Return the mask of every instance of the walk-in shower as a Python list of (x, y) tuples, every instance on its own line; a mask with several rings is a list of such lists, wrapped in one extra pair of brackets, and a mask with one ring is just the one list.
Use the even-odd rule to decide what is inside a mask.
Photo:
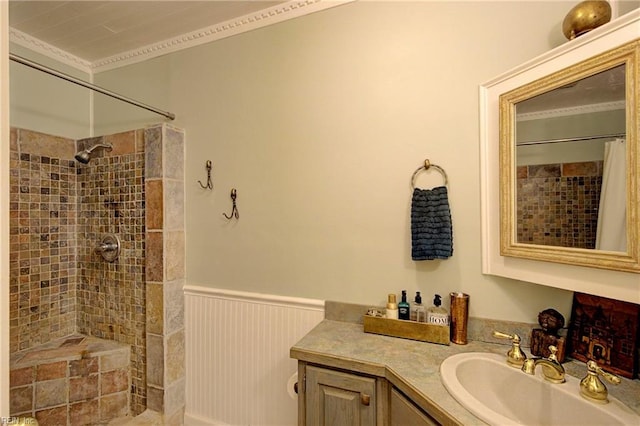
[[(70, 139), (21, 128), (11, 127), (10, 236), (10, 415), (35, 418), (42, 426), (104, 424), (121, 418), (135, 416), (149, 409), (164, 416), (167, 424), (181, 424), (184, 407), (184, 305), (182, 295), (184, 279), (184, 220), (182, 204), (174, 200), (184, 200), (184, 131), (163, 124), (84, 139)], [(81, 81), (73, 81), (58, 73), (30, 63), (30, 67), (172, 119), (172, 115)], [(119, 244), (103, 238), (112, 234), (120, 237), (119, 257), (106, 256)], [(161, 160), (165, 152), (171, 155), (171, 165)]]
[[(164, 415), (167, 424), (181, 424), (184, 404), (184, 301), (181, 294), (184, 281), (184, 206), (175, 200), (184, 200), (184, 131), (162, 124), (115, 134), (75, 140), (12, 127), (10, 195), (12, 212), (10, 219), (10, 415), (18, 417), (34, 417), (43, 426), (105, 424), (118, 418), (136, 416), (148, 409)], [(172, 160), (167, 169), (161, 160), (163, 152), (170, 152)], [(100, 150), (112, 147), (112, 152), (103, 157)]]
[(80, 151), (75, 154), (75, 159), (79, 162), (83, 164), (88, 164), (91, 159), (92, 152), (98, 149), (104, 149), (110, 152), (114, 147), (110, 144), (100, 144), (100, 143), (91, 147), (91, 148)]

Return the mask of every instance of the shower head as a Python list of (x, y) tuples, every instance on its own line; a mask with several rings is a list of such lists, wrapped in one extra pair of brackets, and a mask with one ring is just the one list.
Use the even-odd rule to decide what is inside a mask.
[(88, 164), (91, 158), (92, 152), (97, 149), (105, 149), (111, 151), (114, 147), (110, 144), (97, 144), (92, 147), (79, 152), (75, 154), (75, 159), (79, 162), (83, 164)]

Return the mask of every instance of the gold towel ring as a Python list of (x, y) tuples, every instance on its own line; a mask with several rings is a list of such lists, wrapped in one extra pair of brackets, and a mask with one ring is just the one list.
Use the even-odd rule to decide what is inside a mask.
[(415, 189), (415, 180), (418, 173), (424, 170), (425, 171), (429, 170), (430, 168), (434, 168), (442, 174), (444, 178), (444, 185), (447, 186), (448, 184), (448, 177), (445, 171), (440, 166), (433, 164), (432, 165), (428, 159), (427, 158), (424, 162), (424, 166), (419, 167), (412, 175), (411, 184), (412, 189)]

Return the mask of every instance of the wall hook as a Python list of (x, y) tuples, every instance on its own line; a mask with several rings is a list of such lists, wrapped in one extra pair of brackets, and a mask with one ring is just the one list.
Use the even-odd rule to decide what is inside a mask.
[(198, 182), (203, 189), (208, 189), (212, 190), (213, 188), (211, 176), (212, 168), (212, 162), (208, 159), (205, 164), (205, 165), (207, 172), (207, 184), (203, 185), (201, 181), (199, 179)]
[(227, 214), (223, 213), (226, 219), (230, 220), (235, 217), (237, 219), (239, 219), (239, 213), (236, 204), (237, 192), (235, 188), (233, 188), (230, 193), (230, 197), (232, 201), (233, 207), (232, 205), (232, 210), (230, 215), (225, 215)]

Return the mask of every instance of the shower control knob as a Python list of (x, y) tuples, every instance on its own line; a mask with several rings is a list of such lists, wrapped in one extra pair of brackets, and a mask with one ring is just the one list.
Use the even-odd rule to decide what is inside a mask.
[(114, 234), (105, 234), (102, 238), (98, 247), (96, 251), (100, 253), (104, 260), (108, 262), (113, 262), (119, 257), (121, 246), (120, 239)]

